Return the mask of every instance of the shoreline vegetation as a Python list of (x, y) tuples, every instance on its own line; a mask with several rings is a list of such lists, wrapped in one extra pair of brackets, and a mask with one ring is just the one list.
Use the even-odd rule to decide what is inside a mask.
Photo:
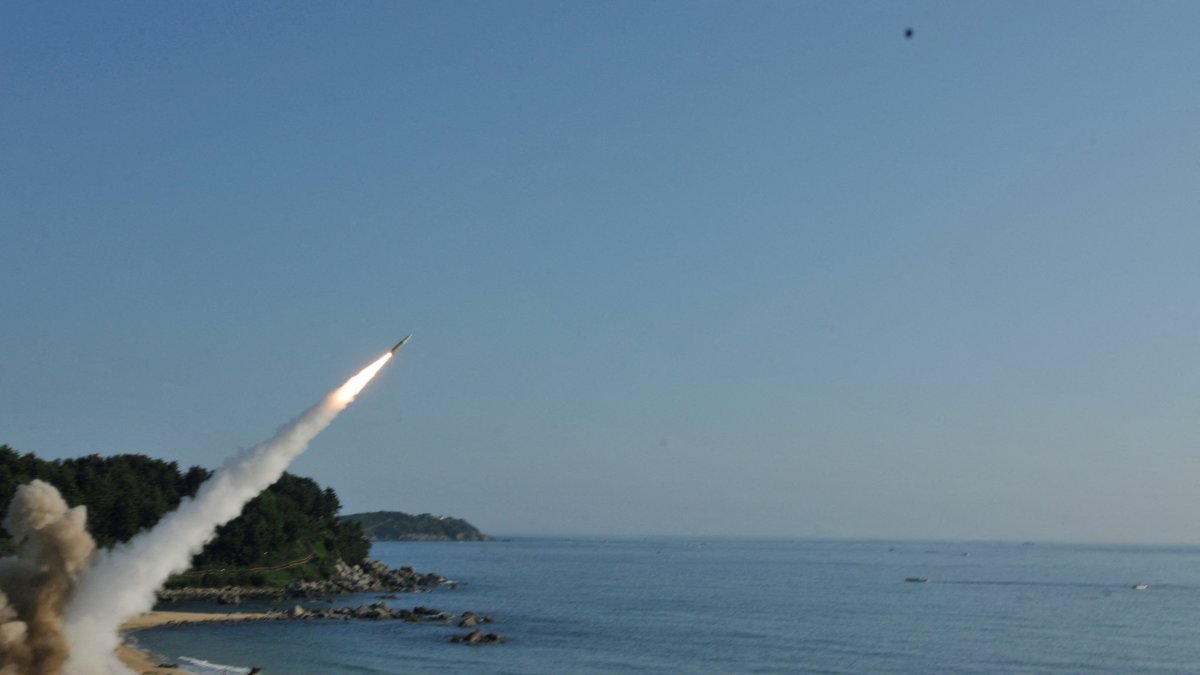
[[(435, 573), (421, 573), (408, 566), (392, 569), (367, 557), (372, 541), (488, 541), (492, 539), (462, 519), (427, 514), (412, 515), (391, 511), (339, 516), (341, 503), (332, 488), (321, 488), (315, 481), (287, 473), (245, 506), (240, 516), (219, 528), (216, 537), (195, 557), (193, 569), (169, 579), (159, 593), (160, 602), (196, 600), (231, 606), (250, 599), (275, 600), (329, 598), (354, 593), (385, 593), (384, 598), (394, 598), (393, 593), (426, 591), (443, 584), (453, 588), (455, 584)], [(86, 506), (89, 531), (101, 549), (118, 544), (149, 528), (195, 493), (213, 473), (197, 465), (182, 471), (178, 464), (135, 454), (45, 460), (0, 443), (0, 503), (9, 504), (18, 487), (38, 478), (56, 487), (70, 506)], [(311, 612), (297, 606), (290, 612), (197, 612), (153, 611), (127, 622), (121, 629), (123, 635), (153, 627), (179, 623), (322, 619), (393, 619), (451, 624), (472, 628), (491, 619), (468, 611), (460, 621), (446, 613), (421, 607), (396, 611), (379, 602), (361, 608)], [(171, 675), (187, 671), (156, 661), (152, 654), (126, 641), (118, 650), (118, 658), (136, 674)], [(471, 634), (452, 636), (451, 641), (474, 645), (501, 642), (500, 636), (475, 629)], [(16, 552), (10, 534), (0, 527), (0, 557)]]
[[(286, 474), (244, 506), (241, 515), (217, 529), (217, 536), (195, 557), (192, 569), (166, 581), (167, 590), (226, 587), (288, 589), (310, 584), (324, 584), (346, 573), (345, 566), (366, 565), (372, 541), (487, 541), (492, 539), (463, 519), (429, 514), (411, 515), (393, 510), (340, 516), (341, 503), (333, 488), (323, 488), (312, 479)], [(137, 454), (93, 455), (61, 460), (45, 460), (0, 444), (0, 503), (9, 504), (18, 487), (38, 478), (56, 487), (70, 506), (86, 506), (89, 531), (100, 549), (114, 546), (155, 525), (163, 516), (177, 508), (183, 499), (194, 496), (212, 472), (197, 465), (183, 471), (178, 464)], [(11, 555), (15, 550), (8, 532), (0, 528), (0, 555)]]
[[(217, 529), (217, 536), (194, 557), (193, 569), (166, 582), (168, 587), (255, 586), (285, 587), (297, 582), (330, 579), (339, 559), (352, 566), (364, 562), (372, 545), (356, 524), (337, 518), (341, 505), (336, 492), (309, 479), (287, 473), (245, 505), (240, 515)], [(155, 525), (185, 499), (193, 497), (213, 473), (199, 466), (182, 470), (178, 464), (132, 453), (103, 457), (95, 455), (59, 460), (44, 460), (31, 453), (19, 453), (5, 445), (0, 445), (0, 503), (9, 504), (18, 487), (38, 478), (54, 486), (70, 506), (86, 506), (88, 530), (99, 548), (110, 548)], [(0, 554), (9, 555), (14, 549), (9, 532), (0, 530)]]

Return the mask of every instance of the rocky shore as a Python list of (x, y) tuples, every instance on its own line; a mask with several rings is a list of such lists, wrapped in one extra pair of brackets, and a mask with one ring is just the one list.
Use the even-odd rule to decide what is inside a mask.
[[(372, 621), (395, 620), (404, 622), (458, 627), (470, 631), (446, 636), (450, 643), (474, 646), (504, 643), (504, 638), (499, 633), (481, 631), (480, 626), (494, 622), (490, 615), (467, 611), (458, 614), (422, 606), (394, 609), (382, 600), (397, 598), (397, 593), (422, 592), (444, 585), (454, 588), (456, 583), (435, 573), (422, 573), (408, 566), (391, 569), (381, 562), (367, 559), (362, 565), (348, 565), (338, 560), (334, 574), (327, 580), (295, 583), (285, 588), (228, 586), (219, 588), (186, 587), (160, 590), (158, 596), (161, 602), (196, 600), (223, 605), (236, 605), (245, 600), (331, 600), (335, 597), (353, 593), (374, 593), (379, 601), (354, 607), (306, 607), (298, 603), (287, 611), (273, 610), (262, 612), (222, 613), (151, 612), (125, 624), (124, 631), (135, 631), (150, 627), (199, 622), (239, 623), (249, 621), (337, 621), (362, 620)], [(125, 645), (119, 650), (122, 661), (136, 672), (160, 675), (179, 675), (183, 672), (170, 664), (154, 665), (147, 654)]]
[(489, 615), (481, 615), (468, 610), (461, 615), (416, 605), (413, 609), (393, 609), (383, 601), (357, 607), (325, 608), (313, 610), (297, 605), (289, 612), (284, 613), (280, 612), (278, 618), (297, 620), (313, 619), (368, 620), (400, 620), (412, 623), (427, 623), (454, 624), (460, 627), (474, 627), (482, 623), (491, 623), (494, 619)]
[(231, 586), (213, 588), (203, 587), (189, 587), (162, 589), (158, 592), (159, 602), (172, 602), (186, 600), (199, 600), (224, 605), (236, 605), (245, 600), (280, 600), (294, 598), (327, 598), (351, 593), (368, 592), (400, 593), (426, 591), (443, 584), (454, 585), (454, 583), (435, 573), (421, 573), (408, 566), (391, 569), (381, 562), (369, 559), (360, 565), (348, 565), (341, 561), (337, 561), (334, 575), (327, 580), (297, 582), (285, 588), (269, 587)]
[(122, 627), (128, 632), (152, 627), (204, 622), (235, 623), (268, 621), (355, 620), (381, 621), (396, 620), (412, 623), (451, 625), (461, 628), (475, 628), (469, 633), (449, 636), (449, 642), (472, 645), (500, 643), (504, 641), (502, 636), (495, 632), (484, 633), (477, 626), (493, 623), (492, 616), (471, 611), (458, 614), (422, 606), (394, 609), (385, 602), (381, 601), (356, 607), (346, 607), (311, 609), (298, 604), (289, 611), (272, 610), (263, 612), (210, 614), (202, 613), (154, 612), (143, 615)]
[[(459, 615), (435, 609), (418, 606), (411, 609), (392, 609), (383, 601), (354, 608), (345, 608), (310, 610), (298, 605), (290, 611), (227, 613), (170, 612), (158, 611), (148, 612), (124, 624), (121, 629), (127, 633), (157, 627), (201, 623), (236, 623), (266, 621), (327, 620), (398, 620), (415, 623), (454, 625), (460, 628), (476, 628), (471, 632), (448, 636), (448, 642), (470, 645), (497, 644), (505, 641), (498, 633), (485, 633), (475, 627), (481, 624), (492, 623), (492, 617), (467, 611)], [(176, 664), (160, 663), (148, 653), (127, 643), (118, 648), (118, 657), (132, 671), (141, 675), (185, 675)]]
[[(489, 615), (481, 615), (470, 610), (458, 615), (446, 611), (420, 606), (409, 609), (394, 609), (383, 601), (354, 607), (309, 609), (297, 604), (289, 611), (272, 610), (264, 612), (213, 614), (164, 613), (165, 616), (183, 618), (170, 618), (151, 624), (157, 626), (195, 623), (198, 617), (204, 617), (205, 621), (225, 623), (302, 620), (399, 620), (411, 623), (451, 624), (464, 628), (472, 628), (485, 623), (491, 623), (494, 619)], [(141, 629), (149, 626), (133, 622), (125, 628), (131, 630)]]

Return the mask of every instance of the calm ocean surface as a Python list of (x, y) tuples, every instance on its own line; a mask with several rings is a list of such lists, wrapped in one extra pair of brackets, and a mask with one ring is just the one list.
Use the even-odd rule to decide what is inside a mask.
[[(475, 647), (447, 643), (447, 636), (465, 631), (452, 626), (362, 621), (164, 627), (138, 633), (138, 642), (175, 663), (186, 657), (239, 666), (261, 665), (267, 675), (378, 673), (612, 673), (616, 672), (775, 673), (1200, 673), (1200, 548), (836, 541), (661, 538), (657, 539), (518, 538), (488, 543), (379, 543), (371, 554), (391, 566), (410, 565), (464, 582), (457, 589), (405, 595), (387, 601), (393, 608), (424, 605), (455, 612), (472, 610), (496, 617), (488, 629), (504, 634), (507, 644)], [(373, 594), (340, 599), (337, 604), (355, 605), (377, 601)], [(929, 583), (904, 583), (905, 577), (927, 577)], [(1148, 591), (1132, 590), (1138, 581), (1150, 584)]]

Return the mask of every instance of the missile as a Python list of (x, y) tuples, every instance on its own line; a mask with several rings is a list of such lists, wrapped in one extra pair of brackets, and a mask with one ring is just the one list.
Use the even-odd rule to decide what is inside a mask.
[(412, 335), (410, 334), (397, 343), (388, 353), (395, 355), (394, 354), (408, 342)]

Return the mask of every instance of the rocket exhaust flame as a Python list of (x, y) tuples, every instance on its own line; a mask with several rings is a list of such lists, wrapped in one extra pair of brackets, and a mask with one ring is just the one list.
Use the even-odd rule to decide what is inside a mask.
[(393, 352), (388, 352), (351, 378), (330, 396), (343, 407), (349, 404), (376, 375), (393, 356)]
[(406, 338), (294, 421), (281, 428), (274, 437), (231, 458), (201, 486), (194, 498), (183, 500), (178, 508), (126, 543), (93, 554), (93, 543), (84, 526), (84, 508), (68, 509), (53, 486), (38, 481), (19, 489), (4, 524), (22, 547), (17, 557), (0, 559), (0, 673), (58, 673), (73, 675), (107, 675), (130, 672), (114, 657), (119, 641), (118, 629), (124, 622), (153, 608), (156, 592), (169, 576), (188, 570), (193, 557), (215, 536), (216, 528), (237, 517), (246, 503), (281, 477), (290, 462), (347, 406), (392, 358)]

